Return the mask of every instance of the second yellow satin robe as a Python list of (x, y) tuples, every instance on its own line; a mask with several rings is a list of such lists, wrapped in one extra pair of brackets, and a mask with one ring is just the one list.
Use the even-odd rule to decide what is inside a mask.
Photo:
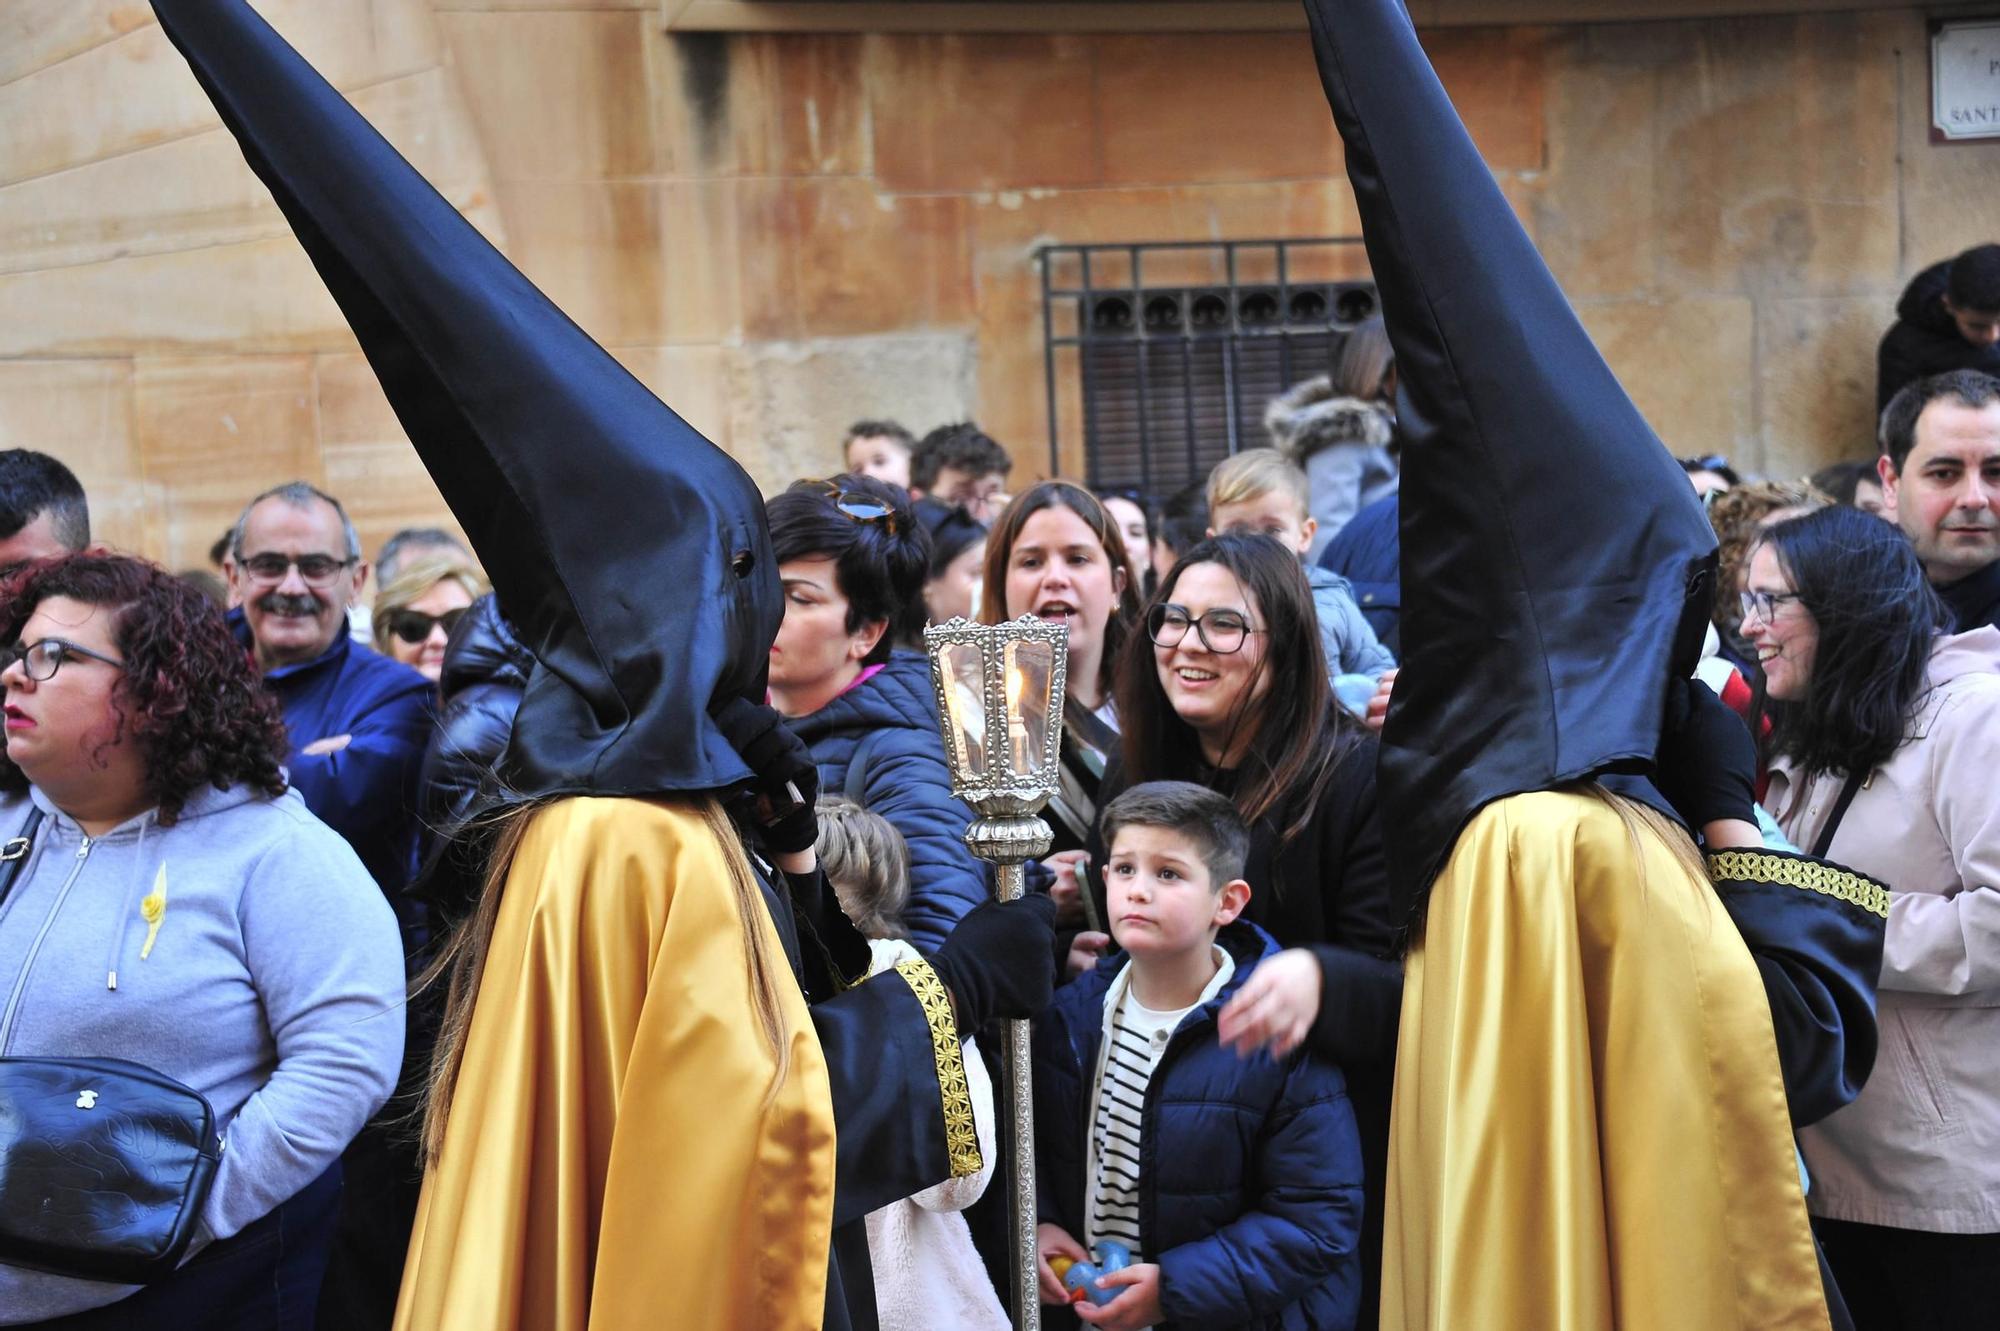
[(1423, 939), (1407, 961), (1391, 1129), (1381, 1327), (1393, 1331), (1823, 1331), (1830, 1325), (1807, 1220), (1770, 1012), (1758, 968), (1707, 879), (1697, 879), (1650, 829), (1630, 827), (1609, 804), (1583, 793), (1538, 792), (1490, 804), (1466, 826), (1430, 896)]

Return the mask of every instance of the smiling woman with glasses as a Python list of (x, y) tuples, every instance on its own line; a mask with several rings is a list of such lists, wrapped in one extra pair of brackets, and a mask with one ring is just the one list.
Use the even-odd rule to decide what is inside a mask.
[(1764, 671), (1773, 724), (1766, 804), (1792, 842), (1888, 884), (1890, 895), (1877, 998), (1880, 1055), (1858, 1097), (1800, 1134), (1812, 1185), (1805, 1198), (1827, 1259), (1858, 1326), (1962, 1326), (1985, 1322), (2000, 1258), (2000, 1159), (1990, 1147), (2000, 1115), (1991, 1108), (2000, 1073), (2000, 781), (2000, 628), (1944, 635), (1945, 613), (1911, 544), (1899, 529), (1857, 509), (1829, 508), (1772, 526), (1750, 550), (1742, 629)]
[(466, 555), (441, 551), (418, 554), (400, 563), (392, 580), (379, 591), (370, 615), (375, 650), (412, 667), (434, 683), (440, 681), (446, 658), (446, 649), (453, 630), (475, 600), (487, 591), (486, 580)]
[[(331, 1244), (343, 1149), (392, 1091), (401, 1060), (404, 974), (396, 922), (384, 895), (342, 839), (310, 814), (282, 768), (288, 743), (278, 706), (213, 603), (166, 571), (127, 556), (79, 554), (31, 566), (0, 582), (0, 691), (4, 690), (5, 747), (0, 759), (0, 833), (12, 854), (0, 883), (0, 983), (16, 996), (0, 1014), (0, 1046), (11, 1059), (125, 1059), (205, 1096), (227, 1146), (200, 1207), (199, 1230), (211, 1240), (192, 1261), (142, 1289), (0, 1264), (0, 1304), (10, 1321), (90, 1326), (267, 1324), (274, 1292), (316, 1287)], [(102, 1172), (94, 1212), (124, 1222), (156, 1200)], [(19, 1188), (0, 1195), (0, 1221), (18, 1221)]]
[(1146, 636), (1133, 636), (1122, 653), (1117, 680), (1123, 761), (1106, 774), (1102, 800), (1143, 782), (1182, 779), (1228, 795), (1252, 832), (1245, 878), (1253, 890), (1244, 915), (1288, 949), (1262, 963), (1221, 1015), (1220, 1035), (1244, 1050), (1271, 1043), (1281, 1056), (1304, 1042), (1344, 1068), (1362, 1140), (1366, 1172), (1365, 1262), (1379, 1252), (1390, 1084), (1388, 1069), (1400, 1003), (1399, 920), (1392, 917), (1377, 809), (1375, 740), (1332, 697), (1309, 582), (1295, 552), (1267, 535), (1227, 532), (1196, 544), (1166, 573), (1145, 618)]

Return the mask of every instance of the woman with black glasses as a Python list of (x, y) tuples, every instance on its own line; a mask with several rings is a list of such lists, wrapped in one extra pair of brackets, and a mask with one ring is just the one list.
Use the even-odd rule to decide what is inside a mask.
[(1831, 508), (1775, 525), (1752, 547), (1742, 600), (1743, 632), (1763, 667), (1774, 723), (1767, 805), (1794, 843), (1881, 880), (1890, 888), (1878, 991), (1879, 1055), (1859, 1097), (1803, 1131), (1802, 1144), (1812, 1183), (1806, 1200), (1836, 1279), (1860, 1328), (1985, 1325), (1992, 1313), (2000, 1248), (2000, 835), (2000, 629), (1943, 634), (1946, 615), (1908, 541), (1894, 526), (1855, 509)]
[(767, 502), (766, 513), (784, 596), (784, 619), (769, 654), (769, 699), (813, 754), (823, 792), (843, 795), (892, 823), (910, 845), (911, 897), (904, 918), (917, 947), (927, 952), (937, 947), (957, 920), (988, 896), (985, 872), (962, 838), (974, 815), (952, 796), (928, 660), (919, 652), (894, 650), (892, 629), (907, 607), (920, 604), (930, 564), (930, 538), (914, 518), (906, 493), (871, 478), (845, 474), (826, 481), (801, 481)]
[(1167, 573), (1146, 615), (1144, 636), (1134, 635), (1123, 652), (1118, 679), (1123, 763), (1107, 774), (1103, 799), (1140, 782), (1184, 779), (1228, 794), (1253, 832), (1245, 877), (1253, 891), (1244, 915), (1289, 949), (1262, 965), (1222, 1014), (1221, 1038), (1245, 1051), (1269, 1045), (1281, 1055), (1304, 1043), (1343, 1066), (1363, 1143), (1367, 1212), (1364, 1222), (1363, 1325), (1372, 1325), (1378, 1290), (1381, 1218), (1393, 1049), (1402, 977), (1376, 810), (1375, 740), (1332, 698), (1310, 588), (1297, 556), (1266, 535), (1225, 533), (1197, 544)]
[[(0, 1322), (37, 1324), (56, 1317), (62, 1327), (310, 1327), (341, 1188), (340, 1153), (392, 1090), (403, 1045), (403, 959), (390, 906), (346, 842), (311, 814), (280, 768), (287, 745), (279, 712), (211, 601), (156, 566), (121, 556), (81, 554), (28, 568), (0, 585), (0, 654), (6, 741), (0, 764), (0, 837), (25, 843), (0, 903), (0, 1054), (10, 1057), (125, 1059), (177, 1080), (207, 1098), (225, 1143), (189, 1261), (143, 1290), (0, 1263)], [(0, 1158), (0, 1208), (48, 1205), (36, 1185), (9, 1178)], [(97, 1215), (115, 1215), (116, 1188), (99, 1196)]]
[(370, 614), (374, 649), (411, 667), (435, 683), (440, 681), (452, 632), (474, 602), (488, 590), (485, 579), (466, 557), (447, 552), (421, 554), (400, 564), (394, 577), (380, 589)]

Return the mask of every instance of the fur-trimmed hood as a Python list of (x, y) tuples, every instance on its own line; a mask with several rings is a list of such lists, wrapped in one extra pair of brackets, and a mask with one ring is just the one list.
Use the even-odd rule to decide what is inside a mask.
[(1334, 444), (1353, 443), (1382, 447), (1389, 445), (1395, 432), (1392, 418), (1382, 406), (1335, 392), (1330, 376), (1322, 375), (1303, 381), (1270, 401), (1263, 420), (1274, 446), (1299, 465), (1314, 453)]

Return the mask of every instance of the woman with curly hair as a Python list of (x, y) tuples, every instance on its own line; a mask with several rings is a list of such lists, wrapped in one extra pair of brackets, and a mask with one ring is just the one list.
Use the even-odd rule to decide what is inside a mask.
[(225, 1144), (190, 1259), (170, 1276), (143, 1289), (0, 1265), (0, 1322), (83, 1328), (142, 1325), (309, 1327), (334, 1219), (341, 1151), (391, 1092), (402, 1051), (402, 954), (390, 907), (346, 843), (308, 812), (279, 765), (287, 746), (280, 714), (213, 603), (154, 565), (119, 555), (79, 554), (26, 568), (0, 586), (0, 689), (4, 689), (5, 751), (0, 760), (0, 834), (27, 842), (19, 872), (0, 907), (0, 1055), (124, 1058), (182, 1082), (208, 1099)]

